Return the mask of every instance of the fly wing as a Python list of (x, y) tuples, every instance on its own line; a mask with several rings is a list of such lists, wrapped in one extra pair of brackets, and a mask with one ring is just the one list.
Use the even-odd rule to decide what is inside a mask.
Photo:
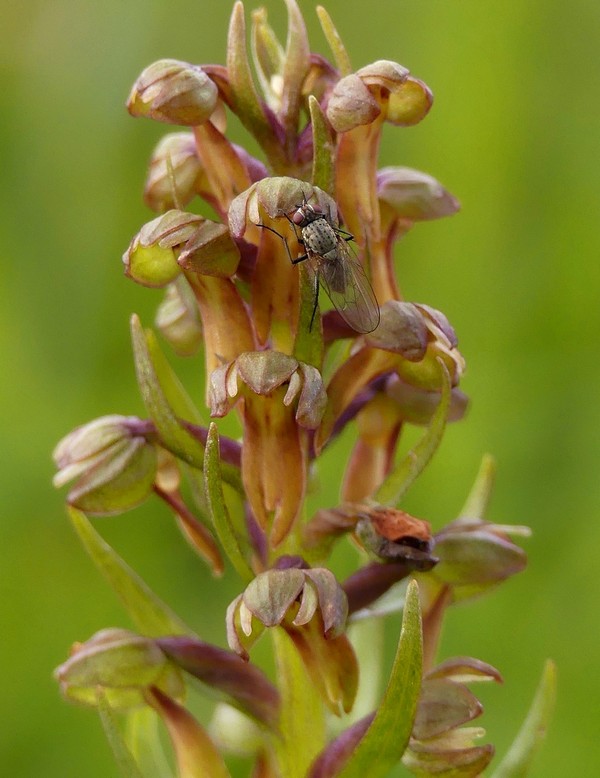
[(359, 333), (368, 333), (376, 329), (380, 320), (379, 306), (370, 282), (361, 264), (353, 255), (344, 238), (338, 238), (336, 257), (332, 259), (313, 255), (312, 259), (317, 268), (320, 283), (336, 309), (349, 326)]

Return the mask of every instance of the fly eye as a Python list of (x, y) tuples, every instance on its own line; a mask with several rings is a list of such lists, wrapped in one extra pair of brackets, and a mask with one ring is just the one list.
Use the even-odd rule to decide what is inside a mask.
[(299, 209), (293, 214), (292, 218), (292, 222), (297, 225), (301, 225), (304, 220), (305, 220), (305, 216), (302, 210), (303, 209)]

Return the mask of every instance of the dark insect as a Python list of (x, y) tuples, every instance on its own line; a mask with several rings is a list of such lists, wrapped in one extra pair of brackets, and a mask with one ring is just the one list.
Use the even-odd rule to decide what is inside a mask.
[(285, 214), (293, 229), (299, 244), (304, 247), (306, 253), (296, 258), (292, 258), (286, 238), (266, 225), (260, 225), (275, 233), (283, 240), (292, 265), (305, 261), (314, 283), (314, 304), (310, 325), (312, 327), (318, 304), (319, 283), (322, 286), (337, 311), (350, 327), (360, 333), (368, 333), (376, 329), (380, 320), (379, 306), (370, 282), (362, 266), (354, 256), (348, 244), (354, 237), (333, 224), (330, 214), (325, 214), (317, 207), (310, 205), (305, 198), (303, 204), (298, 206), (292, 216)]

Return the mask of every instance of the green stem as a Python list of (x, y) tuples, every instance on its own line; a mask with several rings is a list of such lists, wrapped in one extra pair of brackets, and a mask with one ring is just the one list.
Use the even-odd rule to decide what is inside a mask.
[(277, 669), (278, 685), (281, 696), (280, 739), (276, 740), (275, 748), (279, 774), (288, 778), (304, 778), (311, 763), (325, 745), (325, 722), (323, 708), (319, 695), (308, 676), (296, 649), (290, 639), (282, 629), (276, 628), (270, 631), (272, 636)]

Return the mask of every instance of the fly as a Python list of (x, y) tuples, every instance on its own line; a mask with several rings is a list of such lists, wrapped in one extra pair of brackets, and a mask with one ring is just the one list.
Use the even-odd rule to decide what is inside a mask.
[(351, 328), (360, 333), (368, 333), (376, 329), (380, 320), (379, 306), (370, 282), (362, 266), (353, 255), (348, 243), (354, 239), (352, 235), (333, 225), (330, 214), (323, 213), (321, 209), (310, 204), (306, 200), (298, 206), (292, 216), (285, 214), (293, 229), (298, 242), (305, 250), (304, 254), (293, 260), (285, 237), (266, 225), (260, 225), (270, 230), (282, 238), (291, 261), (294, 265), (307, 260), (307, 267), (313, 279), (314, 289), (314, 304), (310, 325), (311, 329), (318, 306), (319, 285), (323, 288), (338, 313)]

